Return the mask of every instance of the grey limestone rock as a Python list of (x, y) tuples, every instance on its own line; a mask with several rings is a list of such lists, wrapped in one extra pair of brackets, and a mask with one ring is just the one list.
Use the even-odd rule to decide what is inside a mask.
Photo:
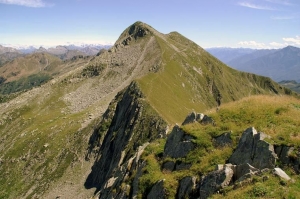
[(254, 127), (250, 127), (252, 128), (245, 129), (247, 130), (243, 133), (238, 145), (231, 157), (229, 158), (229, 162), (236, 165), (246, 164), (247, 163), (254, 166), (254, 167), (259, 169), (270, 168), (274, 168), (276, 162), (277, 156), (274, 151), (274, 146), (266, 141), (264, 139), (268, 137), (266, 134), (262, 133), (257, 133), (257, 132)]
[(185, 157), (189, 152), (195, 148), (195, 144), (191, 141), (193, 137), (189, 135), (188, 135), (177, 125), (176, 125), (168, 137), (165, 146), (164, 151), (164, 155), (165, 157), (180, 158)]
[(232, 180), (233, 175), (234, 173), (230, 166), (225, 165), (223, 169), (211, 172), (207, 175), (202, 178), (199, 187), (200, 199), (204, 199), (208, 198), (211, 194), (215, 193), (222, 188), (223, 188), (228, 185), (229, 185)]

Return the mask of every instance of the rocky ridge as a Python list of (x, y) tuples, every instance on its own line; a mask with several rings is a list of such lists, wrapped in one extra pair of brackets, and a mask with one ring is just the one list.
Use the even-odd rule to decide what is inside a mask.
[[(114, 101), (110, 105), (111, 108), (106, 112), (100, 127), (94, 133), (90, 140), (90, 152), (87, 156), (95, 155), (96, 159), (91, 172), (86, 181), (85, 185), (87, 188), (96, 187), (99, 198), (132, 198), (136, 197), (135, 192), (137, 184), (135, 179), (139, 177), (131, 174), (138, 172), (143, 167), (144, 163), (140, 158), (141, 154), (148, 143), (158, 138), (165, 137), (167, 126), (166, 122), (158, 116), (152, 108), (144, 101), (142, 93), (136, 83), (132, 83), (124, 92), (119, 93)], [(128, 193), (132, 193), (131, 197)]]

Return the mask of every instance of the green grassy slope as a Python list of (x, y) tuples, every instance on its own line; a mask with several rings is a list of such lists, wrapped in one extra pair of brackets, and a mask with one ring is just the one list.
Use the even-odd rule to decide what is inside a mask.
[(268, 78), (247, 73), (240, 72), (228, 67), (212, 56), (200, 47), (191, 41), (187, 39), (178, 33), (173, 32), (167, 35), (156, 34), (156, 40), (158, 41), (162, 55), (161, 71), (155, 73), (151, 73), (140, 79), (138, 81), (149, 101), (158, 112), (170, 123), (181, 123), (186, 115), (193, 110), (199, 111), (203, 111), (208, 108), (216, 107), (220, 104), (240, 99), (247, 96), (257, 94), (281, 94), (290, 93), (290, 91), (280, 86)]
[[(165, 140), (162, 139), (152, 143), (147, 147), (143, 155), (143, 159), (147, 161), (147, 165), (144, 170), (144, 174), (140, 180), (141, 198), (143, 192), (150, 186), (156, 183), (158, 180), (165, 179), (164, 183), (170, 198), (174, 198), (179, 180), (186, 176), (196, 176), (199, 180), (202, 175), (214, 170), (217, 164), (225, 164), (237, 144), (238, 139), (246, 128), (253, 126), (260, 132), (264, 132), (272, 137), (269, 141), (279, 145), (284, 144), (291, 146), (300, 147), (300, 100), (293, 97), (283, 96), (273, 96), (259, 95), (245, 98), (239, 101), (227, 103), (221, 106), (219, 112), (214, 109), (204, 112), (215, 120), (215, 126), (211, 125), (202, 125), (198, 123), (189, 124), (181, 127), (186, 133), (196, 137), (193, 141), (198, 146), (188, 154), (186, 158), (173, 159), (167, 158), (163, 159), (161, 155), (164, 148)], [(273, 176), (271, 172), (266, 174), (270, 178), (264, 182), (259, 177), (250, 184), (238, 189), (233, 189), (233, 187), (229, 187), (223, 190), (225, 194), (216, 194), (211, 198), (231, 198), (243, 196), (243, 198), (279, 198), (283, 195), (289, 196), (289, 198), (297, 198), (297, 194), (300, 190), (300, 178), (288, 167), (282, 168), (290, 175), (294, 182), (283, 183), (278, 177)], [(192, 164), (191, 169), (169, 172), (161, 171), (161, 165), (168, 160), (179, 161)], [(213, 144), (213, 138), (225, 132), (232, 131), (231, 136), (234, 145), (221, 148), (216, 148)], [(258, 190), (260, 186), (262, 190)]]

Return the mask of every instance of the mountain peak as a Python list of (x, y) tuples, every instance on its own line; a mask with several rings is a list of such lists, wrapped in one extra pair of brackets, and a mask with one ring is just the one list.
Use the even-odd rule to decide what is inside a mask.
[(119, 44), (121, 43), (124, 45), (128, 45), (129, 42), (134, 39), (135, 40), (136, 40), (143, 37), (157, 33), (158, 33), (156, 30), (149, 25), (140, 21), (137, 21), (124, 30), (118, 39), (115, 44)]
[(290, 45), (286, 47), (281, 50), (288, 50), (297, 51), (300, 49), (298, 48)]

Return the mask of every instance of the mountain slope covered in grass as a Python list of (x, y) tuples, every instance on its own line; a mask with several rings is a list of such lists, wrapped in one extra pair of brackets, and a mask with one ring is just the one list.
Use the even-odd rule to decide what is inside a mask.
[[(65, 62), (46, 54), (29, 55), (43, 57), (26, 62), (16, 61), (12, 68), (24, 75), (31, 69), (39, 74), (39, 67), (54, 78), (40, 86), (18, 94), (0, 105), (0, 193), (0, 198), (107, 198), (111, 197), (116, 198), (151, 197), (151, 188), (156, 184), (155, 180), (165, 179), (165, 189), (171, 198), (175, 196), (180, 180), (189, 175), (195, 175), (198, 180), (212, 170), (215, 165), (226, 160), (236, 145), (222, 150), (214, 150), (212, 146), (212, 138), (224, 131), (233, 130), (235, 138), (247, 127), (254, 125), (268, 133), (275, 131), (272, 135), (274, 142), (288, 143), (291, 139), (294, 145), (298, 146), (296, 131), (299, 125), (297, 118), (290, 118), (292, 114), (298, 116), (299, 100), (295, 98), (296, 94), (265, 77), (238, 71), (228, 67), (196, 44), (176, 32), (164, 35), (145, 23), (137, 22), (125, 29), (111, 49), (102, 51), (96, 56), (88, 58), (81, 57)], [(182, 128), (188, 135), (184, 138), (191, 150), (191, 154), (175, 161), (181, 161), (183, 170), (179, 172), (162, 172), (161, 165), (173, 157), (164, 158), (162, 151), (175, 123), (181, 124), (191, 111), (204, 112), (213, 117), (216, 125), (188, 125)], [(285, 98), (285, 103), (272, 106), (262, 106), (269, 109), (265, 113), (258, 102), (280, 101)], [(278, 119), (282, 119), (277, 129), (284, 134), (290, 130), (284, 137), (280, 138), (274, 128)], [(11, 71), (1, 80), (3, 85), (5, 77), (9, 83), (16, 80)], [(22, 71), (21, 63), (26, 64), (27, 70)], [(185, 164), (191, 164), (191, 170), (186, 170)], [(31, 61), (41, 63), (34, 68)]]

